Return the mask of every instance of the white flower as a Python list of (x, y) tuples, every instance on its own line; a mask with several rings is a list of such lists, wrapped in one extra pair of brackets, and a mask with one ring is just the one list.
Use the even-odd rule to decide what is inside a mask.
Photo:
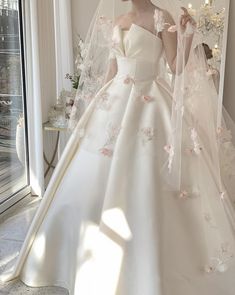
[(140, 133), (142, 138), (142, 143), (145, 144), (153, 139), (155, 135), (155, 132), (153, 127), (143, 127), (140, 129)]
[(169, 144), (165, 146), (164, 145), (164, 150), (169, 154), (168, 161), (168, 169), (170, 173), (172, 169), (172, 165), (175, 152), (174, 150), (174, 146), (170, 144)]
[(196, 155), (199, 155), (201, 153), (202, 149), (200, 146), (198, 138), (198, 136), (197, 132), (195, 128), (192, 128), (191, 131), (191, 137), (193, 144), (193, 149)]

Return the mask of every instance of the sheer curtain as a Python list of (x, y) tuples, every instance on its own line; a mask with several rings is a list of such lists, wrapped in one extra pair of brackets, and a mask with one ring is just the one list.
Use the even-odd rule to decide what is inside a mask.
[(44, 186), (43, 159), (43, 146), (42, 133), (41, 88), (40, 69), (38, 23), (38, 17), (37, 0), (24, 0), (25, 19), (24, 17), (25, 25), (25, 45), (26, 67), (26, 84), (27, 100), (28, 122), (29, 152), (30, 174), (30, 183), (32, 190), (32, 194), (43, 196)]
[[(71, 89), (71, 84), (69, 80), (65, 79), (66, 73), (73, 73), (74, 69), (73, 54), (72, 26), (71, 7), (71, 0), (53, 0), (54, 4), (54, 16), (55, 38), (55, 42), (56, 64), (56, 86), (57, 98), (62, 90), (63, 89), (70, 91)], [(69, 133), (61, 132), (60, 139), (58, 154), (59, 158), (67, 142), (69, 137)]]

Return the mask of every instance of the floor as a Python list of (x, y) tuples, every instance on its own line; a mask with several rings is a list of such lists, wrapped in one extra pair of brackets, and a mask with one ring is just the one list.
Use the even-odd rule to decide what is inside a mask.
[[(20, 190), (22, 188), (27, 184), (27, 177), (25, 173), (25, 169), (17, 159), (11, 159), (11, 161), (7, 160), (2, 160), (0, 156), (0, 202), (7, 198), (15, 192)], [(1, 154), (1, 150), (0, 148), (0, 152)]]
[[(0, 274), (5, 270), (13, 265), (19, 252), (31, 221), (38, 207), (40, 200), (37, 198), (30, 196), (26, 197), (26, 198), (0, 217)], [(43, 295), (68, 295), (68, 292), (62, 288), (53, 287), (41, 288), (31, 288), (26, 286), (20, 281), (16, 280), (16, 281), (0, 286), (0, 295)]]

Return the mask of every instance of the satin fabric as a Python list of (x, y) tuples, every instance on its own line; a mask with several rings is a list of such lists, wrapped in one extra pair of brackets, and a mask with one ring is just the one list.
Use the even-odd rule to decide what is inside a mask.
[[(133, 24), (129, 32), (124, 33), (119, 26), (115, 26), (113, 54), (117, 60), (118, 72), (114, 79), (105, 85), (91, 103), (79, 122), (56, 168), (38, 211), (33, 221), (22, 249), (16, 267), (0, 278), (5, 281), (18, 277), (27, 285), (36, 287), (57, 285), (67, 288), (72, 295), (206, 295), (234, 294), (234, 280), (235, 266), (232, 260), (228, 272), (208, 274), (203, 270), (208, 257), (208, 231), (213, 237), (233, 243), (232, 227), (224, 209), (216, 199), (211, 197), (218, 191), (213, 179), (213, 172), (208, 167), (206, 157), (202, 159), (205, 169), (201, 171), (200, 179), (194, 172), (195, 158), (185, 157), (184, 169), (188, 169), (188, 177), (183, 181), (196, 196), (188, 200), (165, 189), (160, 174), (160, 169), (165, 153), (164, 148), (170, 128), (171, 93), (169, 87), (160, 80), (158, 63), (163, 53), (163, 49), (161, 40), (143, 28)], [(214, 219), (209, 220), (208, 209), (218, 224), (222, 224), (226, 231), (222, 233), (213, 227)]]

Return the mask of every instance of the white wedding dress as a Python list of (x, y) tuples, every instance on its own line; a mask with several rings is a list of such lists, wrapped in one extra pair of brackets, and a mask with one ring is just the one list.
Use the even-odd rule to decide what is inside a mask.
[[(218, 189), (208, 164), (206, 154), (210, 152), (205, 147), (201, 157), (204, 167), (200, 175), (195, 175), (196, 156), (186, 154), (183, 163), (183, 169), (187, 169), (187, 178), (183, 179), (182, 192), (176, 193), (167, 191), (164, 187), (160, 173), (161, 164), (166, 152), (164, 148), (170, 128), (171, 95), (166, 83), (158, 78), (159, 62), (163, 49), (161, 39), (140, 26), (133, 24), (129, 31), (124, 31), (117, 25), (114, 30), (115, 40), (112, 55), (117, 58), (118, 74), (102, 88), (83, 115), (78, 124), (55, 171), (41, 204), (29, 231), (18, 260), (17, 264), (10, 274), (5, 274), (5, 279), (19, 278), (28, 285), (36, 287), (57, 285), (67, 288), (72, 295), (225, 295), (235, 295), (235, 265), (233, 260), (234, 232), (230, 202), (224, 195), (217, 199)], [(222, 272), (213, 272), (213, 267), (205, 266), (209, 259), (219, 262)], [(218, 256), (210, 258), (210, 249), (214, 249)], [(198, 137), (203, 145), (203, 134), (198, 133)], [(196, 135), (193, 142), (186, 143), (189, 147), (195, 144)], [(224, 273), (225, 263), (230, 266)], [(148, 50), (154, 47), (153, 54)]]

